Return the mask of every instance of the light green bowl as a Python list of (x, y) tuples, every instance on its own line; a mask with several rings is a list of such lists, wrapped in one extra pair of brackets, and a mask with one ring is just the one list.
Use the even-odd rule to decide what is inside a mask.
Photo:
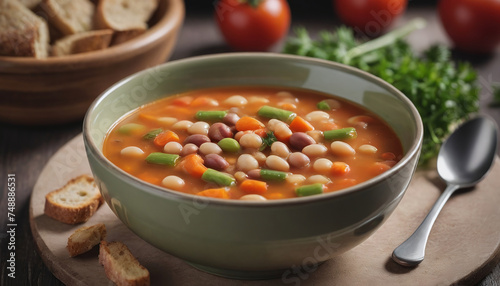
[[(91, 106), (84, 121), (84, 140), (90, 165), (99, 187), (107, 203), (120, 220), (139, 236), (156, 247), (182, 259), (203, 270), (222, 276), (244, 279), (260, 279), (290, 274), (293, 266), (304, 265), (309, 268), (353, 248), (371, 235), (393, 211), (401, 199), (415, 171), (422, 143), (423, 127), (418, 112), (409, 100), (393, 86), (369, 74), (347, 66), (317, 59), (269, 53), (235, 53), (199, 57), (170, 62), (138, 73), (119, 82), (103, 93)], [(211, 199), (167, 190), (136, 179), (115, 166), (102, 155), (103, 139), (116, 120), (137, 107), (163, 97), (201, 88), (235, 85), (277, 86), (308, 89), (336, 95), (362, 105), (379, 115), (394, 129), (402, 142), (405, 154), (401, 161), (388, 171), (366, 182), (337, 192), (308, 197), (262, 202)]]

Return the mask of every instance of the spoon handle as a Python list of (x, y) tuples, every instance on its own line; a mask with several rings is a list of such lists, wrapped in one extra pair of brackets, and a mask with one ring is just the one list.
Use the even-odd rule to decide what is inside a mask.
[(430, 211), (423, 221), (413, 234), (405, 241), (394, 250), (392, 256), (394, 261), (404, 266), (414, 266), (419, 264), (424, 259), (427, 240), (434, 223), (441, 210), (453, 192), (457, 190), (460, 187), (458, 185), (448, 184), (447, 187), (435, 203)]

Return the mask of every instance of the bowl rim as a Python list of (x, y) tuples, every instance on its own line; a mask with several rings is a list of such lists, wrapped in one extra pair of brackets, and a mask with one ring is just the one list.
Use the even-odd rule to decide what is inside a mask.
[(178, 27), (180, 27), (184, 18), (185, 9), (183, 0), (159, 0), (166, 2), (165, 13), (154, 25), (149, 28), (142, 34), (124, 43), (101, 50), (85, 53), (76, 54), (60, 57), (56, 57), (50, 56), (46, 58), (22, 57), (0, 56), (0, 66), (4, 66), (8, 69), (15, 66), (16, 71), (23, 73), (22, 69), (27, 67), (36, 68), (43, 68), (56, 66), (59, 67), (67, 67), (71, 69), (78, 67), (84, 67), (103, 62), (109, 62), (111, 58), (114, 62), (136, 55), (154, 43), (161, 40), (162, 36), (168, 35)]
[[(423, 124), (419, 112), (409, 98), (392, 85), (378, 77), (357, 68), (339, 63), (326, 60), (302, 56), (265, 52), (234, 52), (197, 56), (171, 61), (158, 66), (135, 73), (117, 82), (96, 98), (87, 111), (83, 123), (83, 137), (87, 155), (91, 152), (100, 163), (113, 173), (129, 184), (138, 186), (143, 191), (153, 195), (181, 201), (197, 201), (202, 200), (214, 205), (232, 207), (275, 207), (309, 203), (326, 200), (347, 195), (359, 191), (386, 179), (404, 167), (416, 155), (418, 159), (423, 140)], [(167, 68), (172, 65), (184, 64), (221, 59), (242, 58), (276, 59), (289, 60), (297, 62), (302, 62), (316, 65), (329, 66), (340, 71), (355, 75), (372, 82), (390, 91), (408, 106), (416, 126), (416, 138), (400, 161), (387, 171), (368, 180), (347, 188), (332, 192), (324, 193), (320, 195), (261, 201), (228, 200), (206, 197), (202, 197), (165, 188), (143, 181), (127, 173), (115, 165), (105, 157), (100, 149), (93, 140), (90, 133), (91, 125), (89, 117), (98, 105), (102, 101), (117, 88), (133, 79), (146, 74), (152, 69)], [(130, 110), (119, 117), (125, 116)]]

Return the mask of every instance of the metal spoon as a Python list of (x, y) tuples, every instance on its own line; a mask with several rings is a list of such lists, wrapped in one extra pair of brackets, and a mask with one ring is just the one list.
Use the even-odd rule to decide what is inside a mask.
[(472, 187), (482, 180), (493, 164), (496, 152), (497, 140), (497, 133), (496, 124), (490, 119), (486, 117), (477, 117), (468, 121), (457, 128), (444, 143), (440, 150), (437, 161), (437, 170), (439, 175), (447, 184), (446, 189), (438, 199), (422, 223), (410, 237), (393, 251), (392, 257), (398, 263), (404, 266), (414, 266), (423, 261), (425, 253), (425, 249), (428, 237), (432, 227), (439, 213), (450, 196), (457, 190), (461, 188)]

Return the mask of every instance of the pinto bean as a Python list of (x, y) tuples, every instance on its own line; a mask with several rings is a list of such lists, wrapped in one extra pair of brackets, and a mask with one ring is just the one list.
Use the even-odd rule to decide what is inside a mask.
[(232, 132), (230, 127), (223, 123), (219, 122), (218, 122), (211, 125), (208, 132), (208, 136), (212, 141), (217, 142), (225, 138), (228, 138), (233, 136), (233, 132)]
[(211, 154), (207, 154), (204, 159), (204, 164), (206, 167), (211, 168), (217, 170), (222, 170), (226, 169), (229, 165), (229, 163), (221, 156), (217, 154), (213, 153)]
[(223, 123), (227, 124), (229, 126), (235, 126), (236, 122), (241, 118), (235, 113), (230, 112), (226, 114), (226, 115), (223, 119)]
[(289, 144), (294, 148), (298, 150), (302, 150), (305, 147), (312, 144), (315, 144), (316, 142), (313, 138), (305, 133), (301, 132), (296, 132), (291, 135), (291, 136), (289, 140)]
[(190, 154), (194, 154), (198, 152), (198, 146), (192, 143), (189, 143), (184, 146), (179, 154), (181, 156), (186, 156)]
[(199, 147), (202, 144), (208, 142), (210, 142), (210, 138), (208, 136), (200, 134), (192, 134), (194, 135), (190, 135), (184, 140), (184, 144), (192, 143), (193, 144)]

